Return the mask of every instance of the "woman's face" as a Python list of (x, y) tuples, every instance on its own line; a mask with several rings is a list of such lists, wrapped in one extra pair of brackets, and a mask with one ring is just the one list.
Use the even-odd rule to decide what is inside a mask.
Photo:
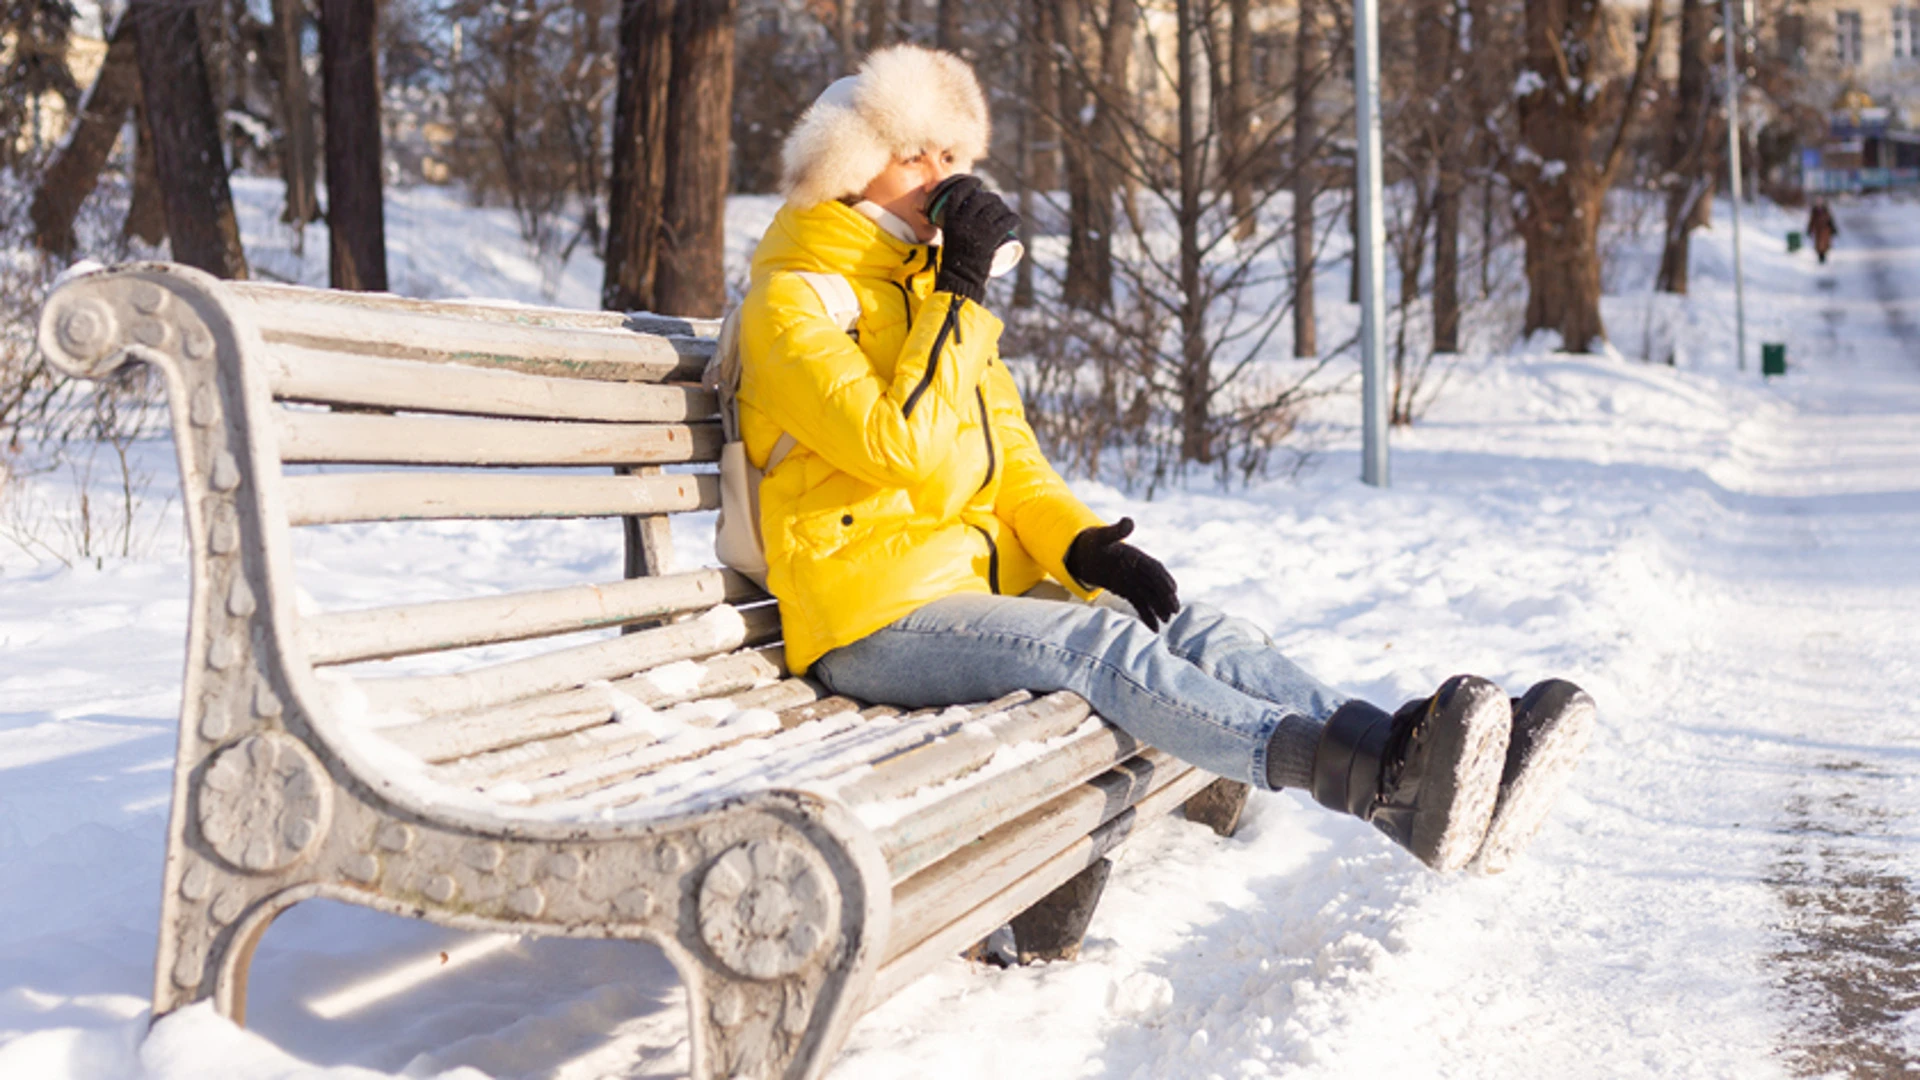
[(895, 159), (862, 191), (862, 197), (879, 205), (908, 223), (922, 242), (931, 241), (938, 231), (926, 216), (927, 198), (932, 189), (957, 170), (957, 161), (952, 151), (926, 151), (908, 160)]

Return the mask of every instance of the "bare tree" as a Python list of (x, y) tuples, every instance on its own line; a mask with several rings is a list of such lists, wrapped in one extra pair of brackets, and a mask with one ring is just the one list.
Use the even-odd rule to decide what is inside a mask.
[(619, 28), (619, 55), (609, 198), (609, 231), (601, 306), (611, 310), (651, 310), (654, 306), (655, 279), (666, 180), (665, 153), (675, 0), (622, 0)]
[[(1216, 100), (1211, 72), (1228, 67), (1232, 45), (1206, 27), (1230, 25), (1227, 0), (1182, 0), (1173, 7), (1176, 25), (1143, 53), (1152, 63), (1136, 85), (1100, 79), (1098, 58), (1062, 45), (1063, 74), (1084, 100), (1062, 95), (1059, 120), (1069, 133), (1074, 116), (1105, 111), (1123, 137), (1084, 144), (1113, 178), (1108, 191), (1134, 186), (1138, 206), (1112, 203), (1112, 303), (1076, 305), (1069, 291), (1071, 260), (1032, 317), (1018, 319), (1014, 346), (1034, 357), (1026, 392), (1037, 432), (1067, 467), (1095, 473), (1103, 461), (1118, 462), (1122, 481), (1153, 490), (1199, 466), (1227, 476), (1262, 473), (1288, 432), (1314, 367), (1275, 369), (1267, 346), (1291, 313), (1287, 267), (1278, 255), (1292, 231), (1257, 228), (1243, 241), (1245, 220), (1257, 220), (1314, 155), (1289, 164), (1278, 143), (1290, 129), (1290, 85), (1262, 86), (1252, 79), (1244, 108), (1261, 119), (1243, 142), (1226, 138), (1227, 111)], [(1259, 178), (1247, 186), (1247, 204), (1235, 207), (1235, 181), (1249, 171)], [(1071, 151), (1067, 193), (1076, 197)], [(1111, 33), (1112, 8), (1100, 32)], [(1306, 77), (1324, 78), (1324, 63)]]
[(960, 0), (937, 0), (935, 45), (941, 49), (962, 53), (962, 25)]
[(42, 175), (29, 210), (38, 247), (63, 259), (72, 257), (75, 243), (73, 224), (81, 205), (94, 189), (131, 108), (140, 97), (140, 73), (133, 31), (133, 20), (122, 17), (110, 33), (108, 51), (95, 78), (79, 102), (70, 136)]
[(1432, 350), (1438, 353), (1458, 353), (1461, 314), (1459, 239), (1462, 195), (1466, 182), (1466, 168), (1476, 131), (1469, 119), (1474, 113), (1471, 90), (1462, 55), (1462, 41), (1474, 22), (1469, 0), (1429, 0), (1421, 14), (1423, 33), (1419, 35), (1423, 54), (1434, 69), (1424, 81), (1430, 93), (1428, 143), (1435, 169), (1432, 218), (1433, 222)]
[(319, 217), (317, 190), (317, 149), (309, 88), (302, 56), (301, 38), (307, 12), (303, 0), (273, 0), (273, 39), (278, 55), (277, 75), (280, 134), (279, 153), (286, 191), (282, 220), (295, 227), (295, 250), (299, 251), (305, 225)]
[(1252, 212), (1254, 176), (1253, 160), (1249, 152), (1255, 115), (1252, 106), (1253, 97), (1251, 0), (1228, 0), (1229, 19), (1226, 64), (1212, 67), (1215, 72), (1225, 72), (1226, 80), (1216, 100), (1222, 111), (1223, 160), (1236, 166), (1225, 180), (1230, 189), (1232, 213), (1238, 224), (1234, 233), (1235, 239), (1245, 241), (1253, 236), (1257, 223)]
[(1293, 69), (1291, 84), (1293, 109), (1292, 258), (1293, 355), (1302, 359), (1319, 355), (1314, 294), (1316, 259), (1316, 229), (1315, 202), (1321, 181), (1318, 165), (1321, 137), (1315, 116), (1315, 96), (1323, 61), (1318, 11), (1314, 0), (1298, 0)]
[(659, 251), (654, 300), (660, 313), (716, 317), (725, 306), (724, 241), (725, 201), (728, 191), (733, 82), (735, 0), (681, 0), (674, 24), (674, 51), (670, 85), (666, 139), (666, 187), (662, 214), (664, 241)]
[(122, 233), (123, 240), (136, 239), (155, 247), (167, 239), (166, 219), (152, 131), (144, 102), (137, 102), (135, 108), (136, 133), (134, 158), (135, 164), (131, 195)]
[(230, 193), (218, 119), (201, 53), (198, 6), (159, 0), (134, 0), (124, 17), (133, 21), (142, 90), (152, 134), (173, 258), (224, 278), (245, 279), (248, 273)]
[(1714, 32), (1718, 7), (1710, 0), (1681, 0), (1680, 17), (1679, 67), (1673, 112), (1665, 149), (1666, 225), (1656, 289), (1682, 295), (1688, 291), (1691, 231), (1705, 224), (1703, 211), (1710, 203), (1714, 177), (1719, 165), (1724, 130), (1714, 88)]
[[(1517, 114), (1523, 146), (1509, 165), (1509, 174), (1524, 198), (1520, 219), (1529, 289), (1524, 331), (1558, 331), (1566, 351), (1587, 352), (1606, 336), (1600, 313), (1600, 257), (1598, 234), (1605, 210), (1605, 199), (1626, 160), (1629, 133), (1659, 41), (1662, 0), (1648, 0), (1645, 37), (1624, 88), (1616, 75), (1622, 66), (1609, 50), (1605, 6), (1600, 0), (1525, 0), (1525, 67)], [(1613, 130), (1603, 149), (1601, 141), (1607, 127)]]
[(1112, 300), (1115, 197), (1125, 180), (1122, 159), (1126, 156), (1129, 121), (1122, 114), (1131, 109), (1131, 59), (1141, 17), (1140, 0), (1108, 0), (1103, 18), (1095, 19), (1090, 0), (1054, 0), (1052, 29), (1058, 36), (1055, 53), (1059, 63), (1053, 87), (1059, 110), (1050, 124), (1060, 134), (1068, 200), (1069, 244), (1064, 297), (1070, 305), (1090, 310), (1105, 308)]
[(380, 104), (376, 51), (377, 7), (375, 0), (321, 0), (321, 44), (325, 110), (325, 148), (330, 244), (330, 285), (336, 289), (386, 292), (388, 285), (385, 251)]

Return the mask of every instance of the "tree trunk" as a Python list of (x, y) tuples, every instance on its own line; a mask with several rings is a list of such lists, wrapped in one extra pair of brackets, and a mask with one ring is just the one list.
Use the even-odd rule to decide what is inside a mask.
[(1448, 162), (1443, 159), (1440, 178), (1435, 190), (1434, 219), (1433, 339), (1432, 348), (1435, 353), (1457, 353), (1459, 349), (1459, 329), (1461, 310), (1459, 283), (1459, 234), (1462, 185), (1457, 171), (1450, 172)]
[(867, 0), (866, 11), (867, 35), (866, 48), (869, 53), (879, 50), (888, 43), (889, 6), (887, 0)]
[(1243, 242), (1253, 237), (1256, 226), (1254, 214), (1252, 144), (1253, 97), (1250, 0), (1229, 0), (1227, 83), (1223, 113), (1225, 123), (1222, 167), (1230, 193), (1231, 212), (1235, 221), (1233, 236)]
[(1293, 247), (1292, 307), (1295, 357), (1318, 357), (1314, 285), (1316, 257), (1316, 226), (1314, 205), (1319, 183), (1319, 136), (1314, 108), (1320, 66), (1323, 62), (1316, 9), (1311, 0), (1300, 0), (1294, 52), (1293, 94), (1292, 215)]
[(960, 0), (937, 0), (936, 47), (958, 53), (961, 49), (960, 38), (961, 16)]
[[(1598, 0), (1526, 0), (1526, 66), (1535, 76), (1533, 88), (1518, 97), (1521, 136), (1530, 154), (1516, 168), (1526, 202), (1520, 220), (1530, 292), (1523, 332), (1558, 331), (1565, 351), (1585, 354), (1606, 337), (1601, 317), (1598, 235), (1606, 195), (1624, 158), (1627, 135), (1642, 85), (1656, 53), (1661, 16), (1661, 0), (1648, 3), (1648, 31), (1631, 80), (1622, 95), (1605, 94), (1605, 30)], [(1602, 123), (1612, 120), (1613, 138), (1603, 158), (1595, 154)]]
[(1093, 239), (1095, 287), (1104, 301), (1111, 299), (1113, 271), (1112, 238), (1115, 225), (1115, 200), (1129, 176), (1126, 120), (1133, 112), (1132, 61), (1140, 14), (1139, 0), (1110, 0), (1101, 46), (1101, 90), (1094, 120), (1095, 153), (1091, 163), (1095, 193), (1094, 223), (1098, 231)]
[(161, 0), (133, 0), (125, 17), (133, 22), (143, 95), (148, 110), (173, 259), (225, 279), (246, 279), (248, 273), (231, 198), (217, 115), (200, 49), (198, 7)]
[(1045, 0), (1026, 5), (1030, 20), (1028, 63), (1032, 89), (1024, 111), (1030, 121), (1029, 146), (1030, 160), (1029, 173), (1031, 186), (1042, 193), (1059, 189), (1059, 128), (1055, 118), (1060, 115), (1059, 81), (1054, 50), (1058, 36), (1056, 5)]
[(316, 144), (310, 95), (301, 47), (305, 10), (303, 0), (273, 0), (273, 31), (279, 52), (278, 97), (281, 125), (280, 156), (282, 173), (287, 189), (282, 221), (293, 224), (299, 237), (305, 224), (318, 219)]
[(1711, 204), (1712, 179), (1719, 167), (1720, 111), (1714, 107), (1713, 66), (1713, 37), (1717, 12), (1710, 0), (1682, 0), (1680, 18), (1679, 70), (1672, 128), (1668, 137), (1664, 164), (1667, 176), (1666, 229), (1656, 289), (1684, 295), (1689, 287), (1690, 232), (1707, 224), (1701, 212)]
[(1433, 15), (1441, 64), (1439, 84), (1435, 98), (1439, 108), (1432, 120), (1436, 126), (1435, 153), (1435, 187), (1433, 209), (1434, 257), (1432, 350), (1436, 353), (1458, 353), (1461, 309), (1459, 283), (1459, 233), (1461, 194), (1465, 184), (1465, 165), (1473, 129), (1464, 119), (1471, 111), (1460, 81), (1452, 74), (1463, 67), (1459, 53), (1463, 20), (1469, 20), (1465, 0), (1439, 0)]
[(1068, 206), (1068, 244), (1067, 263), (1061, 295), (1066, 305), (1086, 311), (1103, 308), (1110, 294), (1101, 292), (1099, 262), (1096, 249), (1100, 237), (1105, 234), (1106, 216), (1100, 213), (1100, 193), (1095, 189), (1093, 132), (1091, 124), (1083, 120), (1094, 101), (1084, 71), (1099, 69), (1090, 61), (1082, 0), (1055, 0), (1061, 147)]
[(666, 138), (675, 0), (623, 0), (620, 17), (619, 70), (613, 135), (608, 237), (601, 305), (607, 310), (653, 310), (666, 178)]
[(154, 139), (144, 103), (136, 103), (135, 169), (129, 210), (123, 227), (123, 237), (136, 238), (150, 245), (158, 245), (167, 239), (165, 212), (154, 146)]
[(325, 104), (325, 143), (330, 243), (330, 285), (336, 289), (386, 292), (388, 283), (384, 246), (384, 220), (379, 86), (376, 68), (376, 0), (322, 0), (322, 69)]
[(736, 0), (681, 0), (674, 24), (674, 60), (670, 77), (663, 231), (654, 295), (659, 312), (672, 315), (716, 317), (726, 305), (725, 250), (725, 207), (728, 194)]
[[(1057, 0), (1054, 25), (1064, 52), (1057, 70), (1061, 130), (1069, 205), (1069, 250), (1062, 292), (1066, 304), (1084, 310), (1102, 310), (1112, 302), (1114, 197), (1119, 188), (1126, 138), (1123, 118), (1129, 102), (1130, 59), (1138, 22), (1137, 0), (1111, 0), (1103, 34), (1096, 39), (1081, 0)], [(1091, 54), (1098, 48), (1098, 62)]]
[(1201, 78), (1194, 46), (1198, 28), (1195, 0), (1175, 0), (1176, 26), (1176, 90), (1179, 203), (1178, 215), (1179, 243), (1181, 365), (1179, 382), (1181, 402), (1181, 457), (1185, 461), (1207, 464), (1213, 460), (1210, 417), (1211, 381), (1209, 345), (1205, 326), (1206, 298), (1202, 295), (1200, 233), (1202, 211), (1202, 146), (1197, 126)]
[(835, 38), (839, 76), (850, 75), (856, 68), (858, 58), (855, 51), (854, 38), (857, 0), (836, 0), (835, 19)]
[(103, 65), (78, 106), (71, 135), (42, 176), (29, 209), (36, 245), (62, 259), (72, 258), (75, 242), (73, 224), (82, 204), (96, 187), (99, 175), (140, 92), (140, 75), (131, 19), (122, 17), (115, 25)]

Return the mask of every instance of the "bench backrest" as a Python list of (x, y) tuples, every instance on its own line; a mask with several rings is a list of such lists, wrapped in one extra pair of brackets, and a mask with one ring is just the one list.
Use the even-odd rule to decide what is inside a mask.
[[(819, 696), (813, 685), (785, 677), (776, 606), (745, 577), (717, 567), (673, 572), (668, 525), (672, 515), (717, 507), (720, 436), (712, 393), (698, 386), (718, 322), (485, 304), (432, 302), (264, 284), (219, 282), (186, 268), (158, 264), (124, 268), (71, 281), (48, 302), (42, 345), (69, 369), (97, 377), (131, 357), (167, 371), (196, 566), (195, 643), (216, 670), (269, 643), (296, 683), (326, 671), (317, 684), (375, 714), (408, 714), (412, 719), (381, 736), (431, 763), (489, 754), (607, 722), (615, 699), (655, 707), (712, 695), (732, 695), (736, 707), (784, 708)], [(290, 533), (298, 528), (355, 522), (620, 516), (636, 521), (651, 561), (651, 576), (419, 604), (302, 614), (296, 601)], [(646, 629), (452, 674), (353, 677), (369, 661), (639, 625)], [(315, 727), (328, 728), (339, 709), (316, 708)], [(648, 678), (643, 673), (678, 663), (672, 678)], [(329, 742), (353, 742), (353, 733), (322, 730)]]

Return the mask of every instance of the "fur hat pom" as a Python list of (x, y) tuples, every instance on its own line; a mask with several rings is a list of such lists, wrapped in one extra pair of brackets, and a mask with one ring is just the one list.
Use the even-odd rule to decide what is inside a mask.
[(895, 158), (907, 159), (927, 150), (952, 150), (964, 169), (985, 155), (990, 136), (989, 117), (984, 95), (969, 65), (953, 54), (912, 45), (897, 45), (871, 53), (856, 74), (832, 83), (804, 113), (784, 143), (782, 192), (788, 203), (804, 208), (861, 190)]

